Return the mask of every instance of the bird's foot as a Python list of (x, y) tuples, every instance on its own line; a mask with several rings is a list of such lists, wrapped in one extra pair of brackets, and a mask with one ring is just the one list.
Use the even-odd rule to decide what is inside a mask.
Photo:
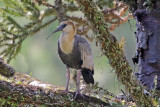
[(79, 93), (81, 92), (77, 90), (75, 94), (74, 99), (76, 99), (78, 97), (84, 98), (83, 94)]
[(67, 89), (64, 90), (62, 90), (62, 92), (67, 93), (70, 91)]

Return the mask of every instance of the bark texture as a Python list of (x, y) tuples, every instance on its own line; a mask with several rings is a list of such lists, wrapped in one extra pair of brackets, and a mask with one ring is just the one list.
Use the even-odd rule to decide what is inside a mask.
[(13, 76), (15, 72), (14, 68), (13, 68), (7, 64), (7, 63), (3, 61), (4, 60), (0, 58), (0, 74), (7, 77)]
[(55, 3), (57, 15), (59, 22), (61, 22), (67, 20), (67, 18), (65, 14), (66, 13), (63, 5), (62, 0), (56, 0)]
[(137, 40), (137, 49), (135, 57), (133, 58), (133, 62), (136, 63), (138, 63), (138, 73), (136, 73), (138, 79), (141, 81), (142, 85), (146, 86), (148, 90), (152, 90), (155, 89), (160, 90), (160, 41), (160, 6), (159, 8), (160, 1), (158, 0), (151, 0), (149, 4), (145, 3), (145, 1), (143, 0), (139, 2), (138, 7), (134, 14), (136, 20), (136, 24), (137, 30), (135, 33)]
[[(99, 106), (109, 106), (109, 103), (106, 103), (94, 97), (91, 97), (84, 95), (84, 97), (80, 96), (78, 96), (76, 100), (73, 99), (75, 93), (73, 92), (69, 92), (68, 94), (63, 92), (62, 90), (58, 90), (58, 87), (56, 87), (52, 89), (46, 87), (44, 88), (36, 86), (28, 85), (24, 85), (12, 83), (5, 81), (1, 81), (0, 79), (0, 98), (2, 98), (8, 101), (9, 102), (15, 102), (18, 104), (31, 104), (38, 105), (55, 106), (76, 106), (76, 105), (81, 107), (85, 107), (87, 105), (94, 107)], [(43, 84), (46, 85), (48, 84)]]

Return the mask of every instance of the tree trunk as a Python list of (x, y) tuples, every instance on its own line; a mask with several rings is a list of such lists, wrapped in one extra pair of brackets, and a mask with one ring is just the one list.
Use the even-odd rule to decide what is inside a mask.
[(136, 63), (138, 63), (138, 73), (136, 73), (137, 76), (140, 81), (141, 81), (142, 85), (146, 86), (148, 90), (152, 90), (155, 89), (160, 90), (160, 41), (160, 8), (159, 10), (160, 1), (158, 0), (151, 0), (151, 1), (147, 3), (147, 2), (143, 0), (139, 2), (138, 7), (134, 14), (136, 21), (136, 23), (137, 31), (135, 32), (137, 40), (137, 48), (135, 57), (133, 58), (133, 62)]

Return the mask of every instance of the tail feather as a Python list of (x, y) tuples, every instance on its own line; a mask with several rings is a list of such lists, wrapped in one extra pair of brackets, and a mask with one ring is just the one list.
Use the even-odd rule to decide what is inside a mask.
[(93, 84), (94, 84), (94, 80), (93, 76), (94, 72), (93, 69), (91, 72), (91, 70), (86, 68), (82, 68), (82, 71), (81, 71), (84, 81), (88, 84), (92, 83)]

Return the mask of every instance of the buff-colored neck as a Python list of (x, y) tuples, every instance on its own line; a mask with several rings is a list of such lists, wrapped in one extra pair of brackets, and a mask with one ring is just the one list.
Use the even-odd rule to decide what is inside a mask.
[(66, 54), (70, 54), (72, 52), (74, 45), (74, 35), (75, 35), (74, 31), (69, 31), (71, 32), (63, 32), (60, 37), (59, 40), (61, 50)]

